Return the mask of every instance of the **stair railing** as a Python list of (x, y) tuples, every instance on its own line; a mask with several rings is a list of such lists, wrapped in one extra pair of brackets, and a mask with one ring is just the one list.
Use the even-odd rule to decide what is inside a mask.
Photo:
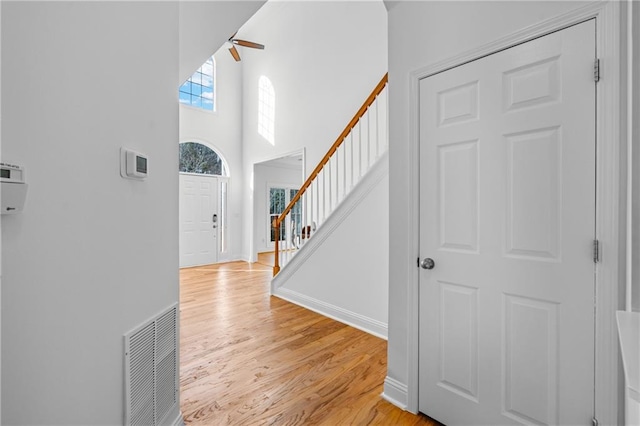
[(347, 195), (360, 179), (387, 149), (388, 143), (388, 74), (385, 74), (366, 100), (312, 172), (280, 215), (273, 220), (272, 227), (275, 243), (275, 251), (273, 273), (274, 277), (280, 270), (311, 237), (333, 210)]

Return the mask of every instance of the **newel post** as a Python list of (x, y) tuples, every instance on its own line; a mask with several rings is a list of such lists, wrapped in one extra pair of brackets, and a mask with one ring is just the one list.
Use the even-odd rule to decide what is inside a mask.
[(279, 233), (279, 229), (278, 218), (274, 219), (274, 220), (272, 225), (275, 233), (276, 238), (275, 239), (274, 261), (273, 272), (273, 276), (276, 276), (280, 270), (279, 261), (279, 240), (280, 236)]

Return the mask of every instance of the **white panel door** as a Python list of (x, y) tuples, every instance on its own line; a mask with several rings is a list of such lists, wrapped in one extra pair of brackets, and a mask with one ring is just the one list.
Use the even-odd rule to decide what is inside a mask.
[(218, 179), (212, 176), (185, 174), (180, 173), (179, 186), (180, 190), (179, 199), (180, 267), (203, 265), (216, 263), (218, 259), (218, 237), (220, 213), (218, 207)]
[(560, 425), (590, 424), (594, 408), (594, 266), (592, 251), (595, 228), (595, 86), (593, 72), (595, 54), (595, 24), (592, 20), (426, 78), (420, 82), (420, 256), (434, 260), (434, 269), (420, 269), (419, 410), (449, 426), (513, 424)]

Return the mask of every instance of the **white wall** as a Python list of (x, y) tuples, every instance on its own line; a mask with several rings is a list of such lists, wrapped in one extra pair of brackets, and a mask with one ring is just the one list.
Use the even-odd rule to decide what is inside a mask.
[[(1, 343), (2, 341), (2, 324), (1, 319), (2, 315), (0, 313), (0, 424), (2, 417), (2, 367), (2, 357), (1, 359), (2, 347)], [(1, 263), (2, 255), (2, 228), (0, 225), (0, 309), (2, 305), (2, 261)], [(0, 30), (0, 99), (2, 92), (1, 86), (2, 87), (1, 81), (2, 69), (2, 51), (1, 47), (2, 43), (2, 35)], [(1, 125), (2, 119), (2, 114), (1, 101), (0, 103), (0, 161), (2, 158), (2, 151), (1, 147), (2, 135)], [(0, 24), (2, 20), (2, 3), (0, 3)], [(1, 187), (0, 189), (0, 195), (1, 193)]]
[(388, 376), (404, 385), (408, 384), (408, 347), (407, 288), (411, 285), (409, 273), (414, 267), (418, 249), (408, 250), (409, 234), (417, 230), (411, 229), (408, 208), (410, 204), (410, 186), (409, 165), (411, 161), (409, 145), (409, 73), (415, 70), (490, 42), (533, 24), (584, 5), (584, 2), (459, 2), (431, 1), (427, 2), (388, 2), (390, 101), (390, 187), (395, 189), (390, 193), (390, 261)]
[(228, 190), (228, 234), (229, 247), (228, 252), (220, 261), (236, 260), (245, 258), (242, 252), (243, 230), (242, 219), (244, 180), (242, 156), (242, 62), (235, 62), (229, 53), (227, 48), (223, 46), (214, 55), (216, 73), (215, 78), (215, 93), (216, 111), (212, 112), (180, 104), (179, 127), (180, 142), (186, 142), (191, 141), (203, 143), (215, 149), (224, 159), (227, 163), (230, 175)]
[[(388, 319), (388, 281), (389, 265), (388, 261), (389, 233), (388, 223), (389, 183), (386, 167), (384, 175), (370, 190), (353, 210), (332, 232), (304, 263), (275, 293), (286, 291), (285, 295), (325, 314), (332, 315), (338, 319), (385, 337)], [(330, 218), (323, 226), (329, 226)]]
[(254, 213), (254, 222), (255, 250), (254, 255), (260, 252), (273, 251), (273, 245), (269, 243), (270, 228), (268, 228), (269, 212), (268, 198), (270, 185), (298, 188), (302, 185), (303, 181), (302, 172), (302, 166), (297, 168), (283, 167), (275, 167), (264, 163), (254, 165), (254, 183), (253, 187)]
[[(338, 2), (306, 1), (302, 2), (268, 2), (241, 30), (238, 36), (267, 45), (265, 50), (240, 49), (243, 63), (243, 134), (246, 206), (252, 206), (249, 185), (253, 164), (306, 148), (306, 170), (310, 172), (334, 141), (387, 70), (387, 44), (386, 11), (381, 1), (365, 2)], [(275, 89), (275, 146), (269, 143), (257, 133), (258, 78), (262, 75), (269, 77)], [(245, 208), (246, 236), (251, 234), (253, 208)], [(245, 253), (251, 253), (250, 239), (246, 239)]]
[[(178, 180), (176, 170), (178, 159), (178, 3), (167, 2), (2, 2), (2, 157), (26, 166), (29, 188), (24, 213), (2, 217), (2, 387), (6, 390), (2, 395), (2, 424), (121, 424), (123, 420), (123, 334), (178, 299)], [(149, 155), (149, 177), (143, 182), (122, 179), (119, 174), (119, 147), (135, 148)]]

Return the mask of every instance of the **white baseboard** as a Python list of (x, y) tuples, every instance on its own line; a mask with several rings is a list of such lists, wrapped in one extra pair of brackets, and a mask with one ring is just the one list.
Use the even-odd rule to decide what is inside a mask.
[(408, 397), (408, 389), (407, 385), (400, 382), (388, 376), (384, 380), (384, 389), (381, 397), (392, 404), (404, 410), (407, 410), (408, 404), (407, 405)]
[(279, 287), (273, 290), (272, 295), (296, 304), (323, 315), (383, 339), (387, 340), (388, 330), (387, 324), (379, 321), (347, 310), (286, 288)]
[(185, 426), (184, 420), (181, 411), (180, 412), (179, 410), (178, 415), (172, 424), (172, 426)]

